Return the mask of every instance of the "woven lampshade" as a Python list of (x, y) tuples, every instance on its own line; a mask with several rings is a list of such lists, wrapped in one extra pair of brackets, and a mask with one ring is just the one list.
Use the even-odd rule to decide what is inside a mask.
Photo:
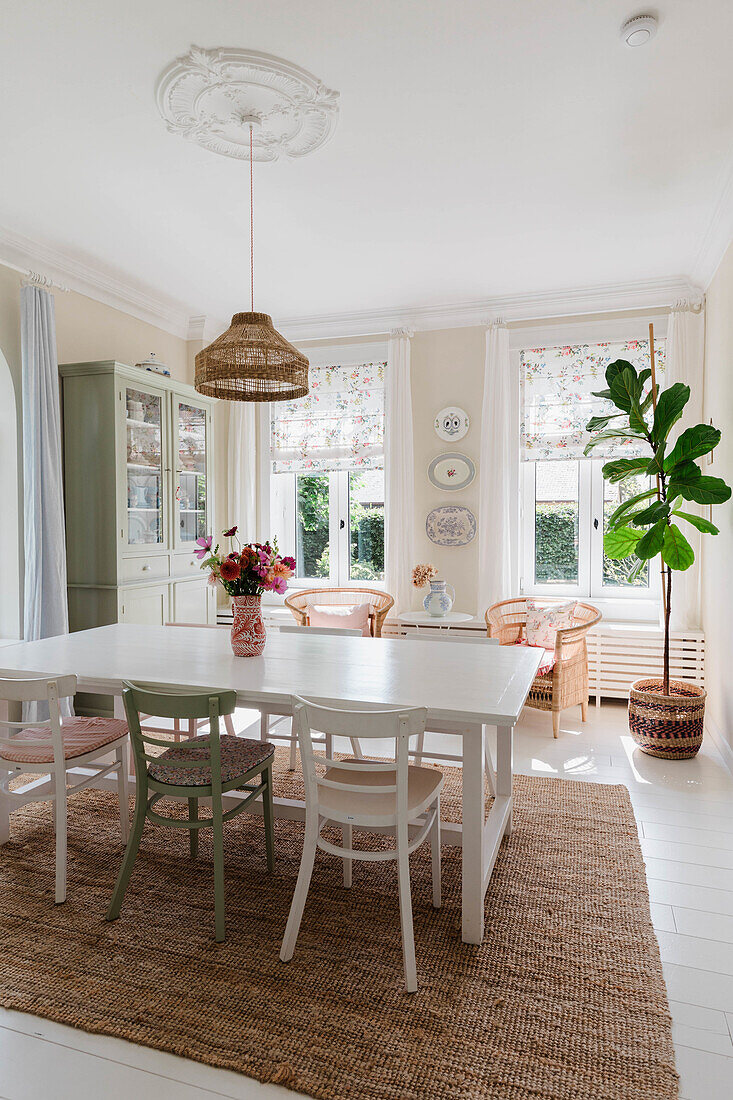
[(211, 344), (195, 356), (195, 389), (203, 394), (230, 401), (273, 401), (292, 400), (308, 394), (308, 359), (275, 330), (270, 315), (258, 312), (244, 312), (233, 315), (230, 327)]

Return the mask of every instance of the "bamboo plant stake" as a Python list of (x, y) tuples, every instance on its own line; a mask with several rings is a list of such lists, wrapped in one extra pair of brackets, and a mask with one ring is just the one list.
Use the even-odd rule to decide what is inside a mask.
[[(669, 662), (668, 658), (669, 636), (668, 624), (669, 606), (671, 594), (671, 570), (665, 567), (663, 558), (660, 553), (660, 567), (662, 602), (665, 625), (665, 645), (663, 694), (669, 695)], [(652, 403), (654, 412), (656, 413), (657, 401), (657, 392), (655, 366), (654, 326), (650, 321), (649, 328), (651, 383)], [(657, 499), (662, 500), (660, 476), (657, 472), (656, 477)], [(665, 579), (667, 586), (665, 590)]]

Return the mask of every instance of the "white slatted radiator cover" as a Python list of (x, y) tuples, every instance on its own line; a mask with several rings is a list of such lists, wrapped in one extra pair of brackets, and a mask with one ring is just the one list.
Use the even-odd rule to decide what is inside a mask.
[[(600, 706), (600, 697), (626, 698), (632, 682), (646, 676), (662, 676), (664, 637), (662, 629), (615, 624), (601, 624), (588, 635), (589, 686), (590, 694), (596, 696), (596, 703)], [(701, 686), (705, 686), (705, 639), (702, 631), (672, 632), (670, 639), (670, 674), (673, 678), (691, 681)]]

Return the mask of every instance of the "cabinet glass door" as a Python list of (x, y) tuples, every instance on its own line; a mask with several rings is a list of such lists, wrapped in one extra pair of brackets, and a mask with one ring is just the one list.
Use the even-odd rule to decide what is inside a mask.
[(129, 546), (158, 545), (164, 544), (164, 489), (163, 396), (131, 388), (126, 389), (127, 454), (126, 459), (128, 542)]
[(179, 545), (185, 546), (208, 534), (207, 527), (207, 413), (204, 409), (179, 401), (174, 404), (176, 409), (177, 453), (176, 457), (177, 477), (177, 541)]

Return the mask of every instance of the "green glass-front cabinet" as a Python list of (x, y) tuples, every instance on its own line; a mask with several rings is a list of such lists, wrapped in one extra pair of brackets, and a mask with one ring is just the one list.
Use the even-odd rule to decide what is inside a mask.
[(161, 625), (169, 621), (211, 623), (216, 619), (215, 590), (208, 586), (193, 551), (196, 539), (213, 531), (213, 451), (212, 412), (214, 403), (181, 382), (112, 361), (60, 365), (64, 437), (64, 465), (70, 630), (74, 631), (117, 621)]

